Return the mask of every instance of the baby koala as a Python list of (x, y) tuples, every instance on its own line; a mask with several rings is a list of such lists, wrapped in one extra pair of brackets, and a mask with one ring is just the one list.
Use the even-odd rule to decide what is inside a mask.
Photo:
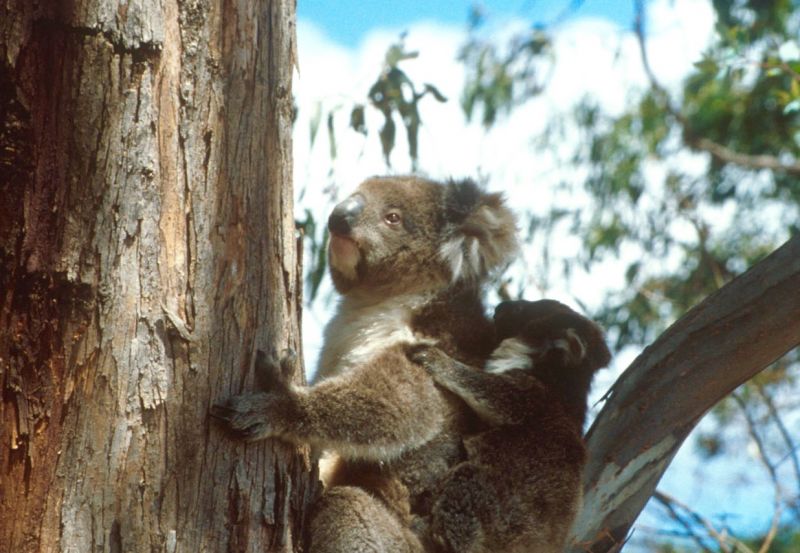
[(483, 429), (463, 439), (468, 459), (452, 467), (443, 479), (436, 493), (427, 529), (421, 530), (434, 549), (456, 553), (536, 551), (542, 553), (563, 551), (570, 527), (580, 507), (582, 471), (586, 461), (586, 451), (582, 435), (588, 394), (594, 372), (608, 364), (610, 356), (601, 328), (558, 301), (546, 300), (533, 302), (520, 300), (500, 303), (494, 314), (498, 344), (484, 370), (457, 362), (435, 347), (420, 347), (410, 354), (411, 358), (428, 370), (437, 384), (461, 398), (483, 423)]

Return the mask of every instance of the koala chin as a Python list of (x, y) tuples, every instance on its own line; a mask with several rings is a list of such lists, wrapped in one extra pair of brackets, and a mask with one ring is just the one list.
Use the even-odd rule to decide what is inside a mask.
[(422, 551), (422, 545), (410, 529), (411, 513), (425, 516), (429, 511), (432, 491), (449, 468), (463, 459), (464, 452), (460, 437), (480, 422), (456, 395), (435, 385), (427, 371), (407, 358), (408, 349), (421, 344), (433, 344), (457, 361), (483, 367), (495, 345), (494, 326), (485, 314), (481, 289), (491, 272), (505, 267), (517, 250), (515, 219), (500, 195), (487, 193), (469, 179), (442, 183), (410, 176), (371, 178), (332, 210), (329, 220), (329, 271), (342, 300), (327, 327), (315, 381), (306, 388), (279, 382), (261, 392), (236, 396), (212, 409), (212, 414), (243, 440), (277, 438), (335, 453), (339, 458), (330, 476), (327, 488), (311, 516), (307, 550), (315, 552), (374, 551)]

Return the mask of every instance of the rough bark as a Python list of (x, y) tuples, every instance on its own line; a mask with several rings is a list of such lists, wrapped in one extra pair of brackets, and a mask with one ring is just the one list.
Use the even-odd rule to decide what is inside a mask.
[(295, 548), (306, 507), (317, 491), (307, 452), (272, 442), (243, 446), (226, 439), (206, 417), (210, 403), (251, 386), (254, 348), (299, 348), (299, 283), (291, 188), (291, 76), (294, 46), (294, 2), (287, 0), (46, 1), (11, 0), (0, 5), (0, 251), (0, 543), (7, 551), (129, 551), (288, 551)]
[(685, 438), (709, 409), (736, 388), (800, 343), (800, 236), (795, 236), (779, 249), (688, 312), (640, 355), (614, 385), (601, 412), (588, 433), (590, 457), (584, 480), (585, 488), (584, 507), (573, 529), (575, 544), (572, 548), (574, 553), (589, 551), (594, 553), (619, 551), (631, 526), (653, 493), (660, 478)]

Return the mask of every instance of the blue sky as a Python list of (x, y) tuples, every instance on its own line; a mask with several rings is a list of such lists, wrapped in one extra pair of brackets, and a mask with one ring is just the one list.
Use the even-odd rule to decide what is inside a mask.
[(334, 42), (350, 47), (356, 46), (370, 29), (377, 27), (402, 27), (415, 22), (428, 20), (465, 26), (471, 6), (478, 4), (484, 9), (486, 14), (494, 18), (518, 17), (537, 23), (552, 23), (567, 10), (576, 17), (604, 17), (625, 26), (631, 25), (633, 14), (633, 0), (486, 0), (478, 3), (468, 0), (432, 0), (420, 2), (397, 0), (387, 1), (365, 0), (298, 0), (297, 17), (311, 22), (323, 29)]

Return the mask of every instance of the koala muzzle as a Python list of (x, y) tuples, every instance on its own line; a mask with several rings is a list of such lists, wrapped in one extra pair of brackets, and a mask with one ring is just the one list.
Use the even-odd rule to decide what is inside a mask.
[(345, 236), (350, 234), (359, 216), (365, 208), (365, 199), (359, 194), (354, 194), (334, 207), (328, 221), (328, 228), (331, 233)]

